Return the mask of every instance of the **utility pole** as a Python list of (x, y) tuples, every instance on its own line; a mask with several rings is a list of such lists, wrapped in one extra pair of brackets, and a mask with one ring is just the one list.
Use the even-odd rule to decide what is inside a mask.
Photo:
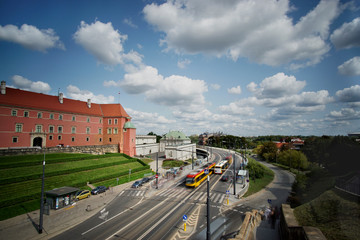
[(235, 151), (233, 155), (234, 156), (233, 163), (234, 169), (233, 167), (234, 171), (234, 178), (233, 183), (234, 193), (234, 197), (236, 194), (236, 168), (235, 163), (236, 165), (236, 160), (235, 155), (236, 157)]
[(158, 151), (156, 154), (156, 189), (158, 189)]
[(44, 186), (45, 170), (45, 150), (44, 148), (44, 152), (43, 169), (42, 181), (41, 194), (41, 200), (40, 213), (40, 217), (38, 229), (38, 233), (41, 234), (43, 229), (43, 216), (44, 200)]
[(207, 179), (207, 232), (206, 236), (207, 236), (206, 238), (207, 240), (211, 240), (210, 221), (210, 195), (209, 191), (210, 187), (209, 188), (210, 182), (209, 184), (210, 178), (208, 174)]

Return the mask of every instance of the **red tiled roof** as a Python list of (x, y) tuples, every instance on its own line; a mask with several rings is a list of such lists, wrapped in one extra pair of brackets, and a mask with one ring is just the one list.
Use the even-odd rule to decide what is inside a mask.
[(42, 110), (73, 113), (86, 115), (105, 116), (119, 116), (130, 117), (128, 115), (120, 104), (101, 104), (91, 103), (91, 108), (88, 109), (87, 102), (65, 98), (64, 97), (62, 105), (59, 101), (59, 97), (55, 96), (38, 93), (17, 89), (6, 87), (6, 94), (0, 94), (0, 105), (3, 105)]

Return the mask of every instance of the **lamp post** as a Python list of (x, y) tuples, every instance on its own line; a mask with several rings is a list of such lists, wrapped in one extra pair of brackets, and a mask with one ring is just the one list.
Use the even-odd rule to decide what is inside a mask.
[(158, 189), (158, 151), (156, 154), (156, 189)]
[[(210, 222), (211, 217), (210, 214), (210, 179), (209, 175), (207, 177), (207, 231), (206, 238), (207, 240), (211, 240)], [(208, 174), (208, 173), (209, 172), (205, 173), (206, 174)]]

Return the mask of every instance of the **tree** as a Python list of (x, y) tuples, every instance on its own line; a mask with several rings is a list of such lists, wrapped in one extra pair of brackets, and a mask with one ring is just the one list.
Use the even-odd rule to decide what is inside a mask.
[(307, 158), (303, 153), (296, 150), (292, 150), (290, 149), (291, 150), (282, 151), (278, 156), (278, 162), (281, 164), (288, 166), (292, 168), (295, 168), (299, 170), (301, 169), (304, 170), (308, 168), (309, 164)]
[(266, 142), (265, 142), (259, 147), (258, 152), (259, 156), (266, 160), (267, 161), (273, 162), (276, 160), (277, 148), (275, 143), (270, 141)]

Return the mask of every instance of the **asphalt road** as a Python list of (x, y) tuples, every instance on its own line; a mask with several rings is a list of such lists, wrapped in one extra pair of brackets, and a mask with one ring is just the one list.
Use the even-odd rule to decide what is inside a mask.
[[(147, 197), (145, 186), (138, 189), (127, 189), (119, 194), (116, 198), (101, 211), (86, 221), (79, 224), (73, 228), (53, 238), (54, 240), (67, 239), (104, 239), (108, 240), (123, 239), (152, 239), (156, 240), (165, 239), (175, 239), (183, 234), (189, 234), (190, 230), (193, 235), (187, 235), (187, 238), (194, 239), (203, 239), (206, 234), (206, 204), (207, 190), (206, 183), (195, 189), (186, 188), (179, 179), (177, 183), (160, 190), (154, 195)], [(220, 181), (220, 175), (212, 175), (210, 182), (211, 189), (210, 194), (211, 203), (210, 206), (210, 214), (212, 239), (219, 239), (221, 235), (227, 234), (237, 230), (241, 224), (245, 212), (255, 208), (261, 208), (265, 207), (268, 199), (272, 199), (274, 203), (285, 201), (289, 190), (289, 185), (292, 180), (290, 176), (285, 172), (274, 167), (270, 167), (274, 170), (276, 176), (275, 183), (265, 191), (260, 196), (245, 202), (230, 210), (223, 211), (226, 193), (230, 183)], [(183, 215), (187, 215), (194, 222), (193, 229), (190, 228), (187, 233), (181, 231), (183, 228)], [(229, 152), (218, 150), (213, 150), (216, 162), (230, 154)], [(240, 158), (235, 165), (239, 166)]]

